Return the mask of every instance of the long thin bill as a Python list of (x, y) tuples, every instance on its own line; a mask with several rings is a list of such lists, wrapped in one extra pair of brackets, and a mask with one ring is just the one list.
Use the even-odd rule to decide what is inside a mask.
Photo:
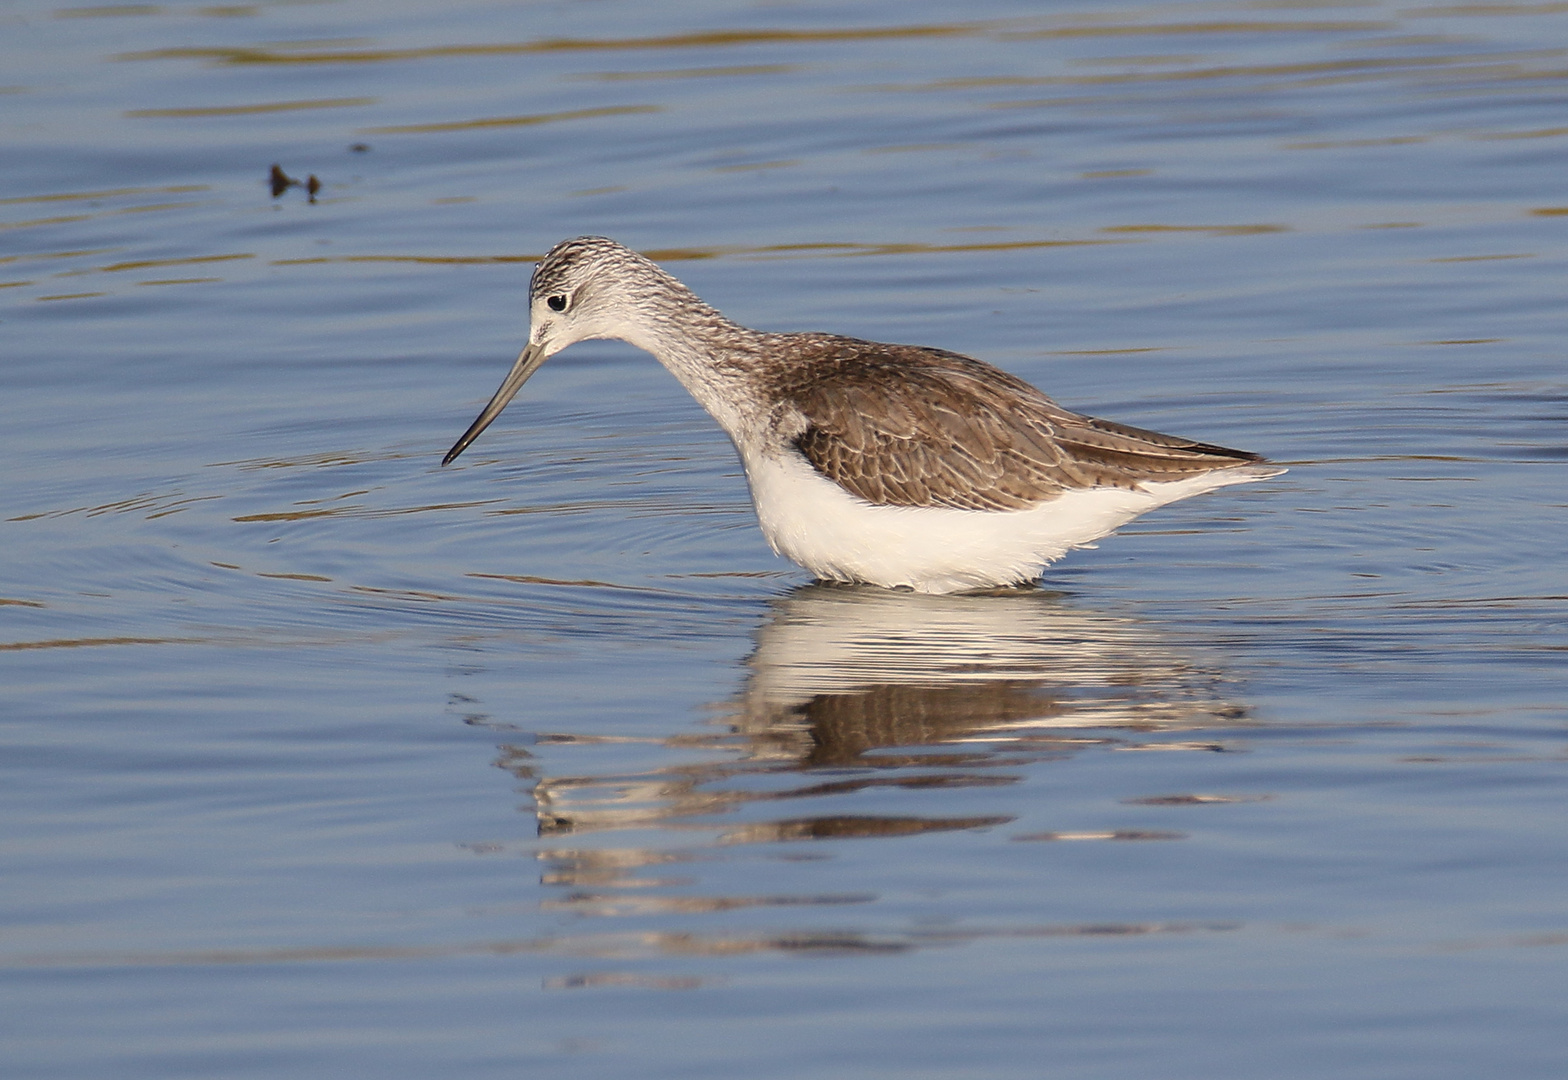
[(513, 366), (497, 391), (475, 420), (442, 459), (441, 465), (447, 465), (460, 455), (500, 413), (547, 357), (542, 347), (530, 343), (522, 351)]

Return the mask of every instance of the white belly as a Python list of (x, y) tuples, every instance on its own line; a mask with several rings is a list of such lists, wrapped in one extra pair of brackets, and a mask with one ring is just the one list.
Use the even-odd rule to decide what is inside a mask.
[(1164, 504), (1222, 486), (1259, 479), (1283, 471), (1271, 467), (1242, 466), (1174, 482), (1146, 484), (1135, 490), (1100, 488), (1067, 492), (1044, 504), (1020, 511), (988, 511), (875, 505), (858, 498), (819, 473), (800, 454), (786, 453), (776, 456), (742, 457), (762, 529), (774, 550), (825, 580), (865, 582), (885, 587), (905, 587), (928, 593), (945, 593), (1032, 581), (1045, 566), (1073, 548), (1092, 543), (1139, 515)]

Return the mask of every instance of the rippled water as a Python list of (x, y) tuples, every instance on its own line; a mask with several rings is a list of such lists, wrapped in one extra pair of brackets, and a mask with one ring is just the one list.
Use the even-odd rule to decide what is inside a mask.
[[(23, 0), (0, 11), (0, 822), (0, 1038), (9, 1076), (46, 1077), (322, 1076), (859, 1077), (1559, 1076), (1564, 1067), (1568, 868), (1563, 809), (1568, 757), (1567, 483), (1568, 11), (1561, 4), (978, 4), (292, 3), (55, 7)], [(517, 353), (530, 263), (559, 238), (601, 232), (652, 254), (739, 322), (944, 346), (996, 361), (1082, 411), (1267, 453), (1290, 473), (1167, 508), (1049, 570), (1037, 591), (944, 599), (814, 585), (765, 547), (728, 441), (655, 362), (617, 343), (583, 343), (551, 363), (457, 465), (437, 465)], [(302, 184), (269, 191), (272, 165)]]

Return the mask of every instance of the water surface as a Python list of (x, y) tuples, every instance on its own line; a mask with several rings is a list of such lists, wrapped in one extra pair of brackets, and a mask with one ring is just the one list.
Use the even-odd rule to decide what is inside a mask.
[[(0, 444), (8, 465), (0, 493), (0, 1040), (18, 1077), (403, 1076), (779, 1077), (1560, 1076), (1564, 1062), (1568, 585), (1561, 567), (1568, 447), (1565, 17), (1558, 5), (1210, 4), (410, 4), (51, 5), (24, 1), (0, 16)], [(1049, 569), (1037, 591), (939, 599), (816, 585), (766, 549), (728, 441), (654, 361), (618, 343), (583, 343), (550, 363), (459, 463), (438, 467), (524, 340), (529, 265), (556, 240), (601, 232), (650, 253), (739, 322), (944, 346), (1000, 363), (1076, 409), (1268, 454), (1290, 473), (1167, 508)], [(270, 167), (320, 187), (269, 190)]]

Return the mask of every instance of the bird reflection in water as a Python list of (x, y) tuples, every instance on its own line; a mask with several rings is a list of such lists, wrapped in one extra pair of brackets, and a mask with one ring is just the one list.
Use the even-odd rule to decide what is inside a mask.
[[(825, 838), (891, 836), (1001, 825), (1013, 820), (1007, 813), (942, 815), (940, 791), (1013, 784), (1034, 764), (1093, 749), (1223, 749), (1211, 730), (1245, 723), (1245, 710), (1227, 697), (1223, 676), (1140, 620), (1083, 610), (1046, 591), (1018, 590), (985, 595), (919, 596), (859, 587), (812, 585), (781, 597), (757, 635), (741, 693), (717, 706), (703, 729), (654, 739), (593, 735), (541, 735), (535, 748), (509, 747), (501, 763), (531, 784), (541, 837), (655, 828), (701, 843), (733, 844)], [(692, 857), (668, 851), (563, 847), (546, 853), (555, 884), (624, 885), (633, 871)], [(541, 747), (608, 748), (624, 763), (628, 743), (652, 744), (644, 757), (661, 762), (643, 771), (538, 775)], [(776, 813), (785, 806), (799, 811), (878, 788), (931, 790), (933, 814)], [(1209, 740), (1173, 739), (1174, 733), (1210, 731)], [(657, 876), (637, 880), (650, 888), (667, 880)]]

